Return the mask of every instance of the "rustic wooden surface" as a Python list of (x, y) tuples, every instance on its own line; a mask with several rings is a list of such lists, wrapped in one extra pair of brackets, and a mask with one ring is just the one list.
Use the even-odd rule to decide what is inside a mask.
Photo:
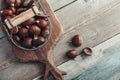
[[(115, 36), (120, 33), (120, 17), (119, 19), (120, 13), (120, 1), (118, 0), (48, 0), (48, 1), (54, 10), (62, 25), (64, 30), (64, 34), (62, 38), (56, 46), (54, 50), (54, 58), (57, 65), (60, 65), (59, 68), (63, 69), (69, 73), (69, 74), (65, 76), (65, 80), (70, 80), (74, 78), (74, 80), (118, 80), (120, 79), (119, 74), (120, 76), (119, 71), (120, 71), (118, 67), (120, 67), (119, 62), (119, 56), (117, 56), (119, 51), (119, 42), (115, 44), (111, 43), (113, 42), (117, 39), (120, 39), (120, 38), (116, 38), (114, 41), (114, 39), (110, 42), (109, 41), (109, 39)], [(11, 79), (12, 80), (29, 80), (34, 78), (38, 76), (42, 71), (43, 66), (38, 66), (41, 64), (35, 63), (22, 63), (18, 62), (13, 53), (8, 42), (2, 33), (0, 31), (0, 80), (9, 80), (10, 77)], [(76, 49), (80, 51), (85, 47), (87, 46), (94, 47), (94, 48), (96, 52), (92, 55), (94, 56), (88, 57), (78, 56), (75, 60), (69, 61), (68, 62), (68, 58), (65, 57), (65, 52), (70, 49), (75, 47), (73, 47), (69, 46), (68, 42), (70, 41), (71, 37), (76, 34), (79, 34), (84, 38), (84, 43), (82, 47)], [(100, 44), (106, 40), (110, 43), (113, 45), (108, 45), (108, 46), (103, 43), (101, 47), (97, 44)], [(107, 47), (106, 49), (102, 48), (104, 52), (98, 52), (102, 49), (100, 48), (104, 45)], [(112, 68), (113, 72), (110, 72)], [(97, 73), (99, 73), (95, 76), (93, 76)], [(74, 63), (79, 63), (77, 64), (72, 64)], [(41, 68), (41, 71), (38, 69)], [(79, 66), (76, 68), (74, 67)]]

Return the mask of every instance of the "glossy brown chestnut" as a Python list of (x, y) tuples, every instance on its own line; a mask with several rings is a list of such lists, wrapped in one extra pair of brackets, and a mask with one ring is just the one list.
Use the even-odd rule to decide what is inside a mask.
[(19, 30), (17, 26), (15, 27), (14, 27), (11, 29), (12, 33), (13, 35), (14, 33), (14, 35), (18, 33)]
[(1, 14), (4, 16), (13, 16), (13, 11), (9, 9), (5, 9), (1, 11)]
[(10, 6), (15, 6), (14, 3), (15, 5), (15, 0), (6, 0), (6, 3)]
[(92, 48), (88, 47), (87, 47), (83, 49), (83, 53), (86, 55), (91, 56), (93, 51), (92, 52)]
[(77, 57), (77, 55), (78, 55), (76, 50), (75, 49), (71, 49), (73, 50), (69, 50), (66, 54), (68, 58), (69, 57), (71, 59), (73, 59)]
[(35, 18), (30, 18), (30, 19), (24, 22), (24, 24), (29, 26), (33, 24), (35, 22)]
[(20, 43), (21, 41), (20, 37), (16, 35), (13, 35), (13, 39), (17, 42)]
[(19, 35), (24, 38), (29, 36), (28, 29), (23, 27), (24, 28), (20, 28), (19, 31)]
[(22, 3), (22, 0), (16, 0), (15, 3), (16, 7), (20, 7)]
[(41, 31), (41, 30), (37, 25), (33, 25), (29, 27), (29, 33), (35, 35), (39, 35)]
[(45, 41), (46, 40), (42, 37), (40, 35), (37, 39), (33, 40), (33, 45), (37, 47), (38, 46), (44, 43)]
[(32, 38), (28, 37), (24, 39), (23, 46), (27, 48), (32, 48)]
[(12, 10), (12, 11), (15, 15), (16, 11), (16, 8), (15, 7), (11, 7), (8, 9)]
[(79, 35), (75, 35), (72, 39), (72, 44), (77, 47), (81, 46), (83, 42), (83, 40), (81, 36)]
[(40, 26), (39, 27), (43, 29), (47, 27), (48, 25), (47, 21), (46, 21), (43, 19), (38, 19), (37, 21), (36, 19), (36, 23)]
[(49, 29), (45, 29), (41, 31), (43, 32), (41, 33), (44, 38), (45, 36), (45, 38), (49, 36), (50, 34), (50, 33)]

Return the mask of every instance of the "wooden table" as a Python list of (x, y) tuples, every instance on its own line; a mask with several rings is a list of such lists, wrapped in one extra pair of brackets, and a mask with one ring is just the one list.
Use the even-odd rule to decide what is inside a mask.
[[(48, 0), (58, 18), (63, 26), (64, 32), (64, 34), (61, 40), (59, 41), (54, 50), (54, 57), (53, 55), (56, 64), (60, 69), (64, 70), (69, 74), (65, 76), (64, 77), (65, 80), (119, 80), (120, 78), (120, 53), (120, 23), (120, 0)], [(37, 63), (20, 63), (15, 56), (6, 38), (3, 34), (1, 30), (0, 31), (0, 80), (30, 80), (34, 79), (35, 80), (39, 80), (39, 79), (41, 75), (40, 75), (43, 71), (43, 66)], [(84, 40), (84, 44), (80, 47), (75, 49), (79, 52), (85, 47), (93, 47), (93, 55), (89, 57), (84, 56), (80, 54), (75, 60), (70, 60), (66, 57), (65, 56), (66, 51), (70, 50), (68, 49), (73, 49), (74, 47), (69, 46), (69, 41), (72, 39), (70, 38), (76, 34), (80, 34), (83, 38)]]

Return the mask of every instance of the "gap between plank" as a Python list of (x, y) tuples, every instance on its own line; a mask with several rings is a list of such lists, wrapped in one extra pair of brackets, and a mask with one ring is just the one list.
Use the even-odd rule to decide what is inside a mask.
[(79, 0), (75, 0), (71, 2), (55, 10), (53, 11), (55, 12), (60, 10), (66, 7), (71, 4), (72, 4), (77, 1)]

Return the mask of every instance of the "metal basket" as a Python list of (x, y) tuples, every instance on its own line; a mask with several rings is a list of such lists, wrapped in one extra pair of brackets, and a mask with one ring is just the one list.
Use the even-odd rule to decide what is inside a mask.
[[(26, 48), (22, 46), (16, 42), (15, 41), (12, 36), (12, 33), (9, 33), (9, 32), (5, 23), (5, 21), (4, 23), (1, 19), (2, 28), (3, 27), (5, 31), (7, 37), (12, 43), (13, 44), (17, 47), (23, 50), (36, 50), (42, 47), (47, 43), (50, 38), (52, 30), (52, 28), (51, 24), (50, 19), (45, 10), (43, 7), (43, 6), (39, 0), (36, 1), (36, 0), (35, 1), (35, 5), (39, 8), (38, 9), (42, 10), (44, 14), (44, 15), (41, 15), (41, 17), (45, 17), (46, 15), (47, 21), (48, 19), (48, 24), (50, 28), (48, 29), (50, 29), (50, 33), (46, 41), (41, 45), (37, 47), (30, 48)], [(37, 16), (39, 16), (38, 14)]]

